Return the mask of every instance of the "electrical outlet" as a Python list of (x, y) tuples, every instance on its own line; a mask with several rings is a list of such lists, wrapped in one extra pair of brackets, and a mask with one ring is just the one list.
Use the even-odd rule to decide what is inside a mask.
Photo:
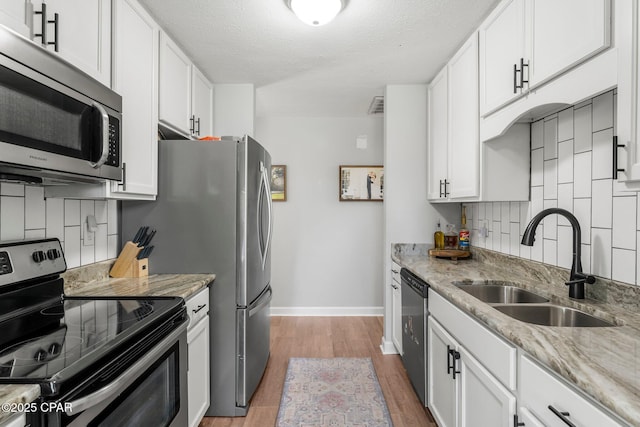
[(95, 224), (95, 217), (92, 215), (88, 215), (85, 220), (83, 226), (83, 246), (93, 246), (95, 239), (95, 230), (98, 228)]

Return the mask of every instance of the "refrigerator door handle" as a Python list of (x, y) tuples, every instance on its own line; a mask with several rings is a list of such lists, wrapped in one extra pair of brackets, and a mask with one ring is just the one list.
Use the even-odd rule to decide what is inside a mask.
[(262, 189), (263, 187), (267, 198), (268, 225), (266, 242), (263, 246), (262, 237), (262, 223), (261, 219), (262, 209), (262, 197), (259, 197), (258, 201), (259, 205), (257, 212), (258, 227), (260, 231), (260, 241), (261, 261), (262, 269), (264, 270), (266, 263), (268, 252), (270, 248), (272, 231), (272, 205), (269, 176), (267, 169), (262, 161), (260, 162), (261, 182), (259, 194), (262, 194)]
[(268, 295), (264, 295), (259, 298), (256, 305), (252, 307), (249, 308), (249, 317), (251, 317), (258, 312), (262, 310), (265, 305), (269, 304), (272, 298), (272, 290), (270, 287), (267, 289)]

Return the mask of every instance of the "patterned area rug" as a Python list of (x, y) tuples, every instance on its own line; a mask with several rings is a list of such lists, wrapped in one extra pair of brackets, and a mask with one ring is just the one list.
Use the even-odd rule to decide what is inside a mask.
[(275, 427), (392, 427), (392, 422), (372, 362), (370, 358), (290, 358), (277, 420)]

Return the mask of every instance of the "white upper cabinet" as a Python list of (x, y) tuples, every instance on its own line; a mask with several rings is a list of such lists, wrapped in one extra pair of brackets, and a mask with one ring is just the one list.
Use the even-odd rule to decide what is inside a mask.
[(434, 201), (471, 200), (479, 196), (479, 167), (478, 110), (478, 44), (477, 33), (474, 33), (463, 45), (449, 62), (443, 71), (439, 73), (429, 86), (428, 97), (428, 199)]
[(448, 79), (447, 66), (434, 78), (428, 89), (428, 155), (428, 191), (427, 198), (430, 200), (436, 200), (444, 197), (448, 183), (447, 178), (448, 124)]
[(205, 76), (194, 66), (192, 68), (192, 89), (191, 93), (192, 105), (192, 117), (195, 122), (193, 128), (192, 135), (196, 137), (202, 137), (213, 134), (213, 86)]
[(525, 12), (524, 2), (520, 0), (509, 0), (503, 2), (496, 8), (479, 29), (480, 47), (479, 53), (480, 81), (480, 112), (484, 115), (500, 107), (521, 94), (520, 90), (516, 87), (518, 83), (514, 67), (518, 66), (517, 61), (525, 55)]
[(33, 14), (33, 6), (30, 0), (4, 0), (0, 5), (0, 25), (4, 25), (23, 35), (24, 37), (31, 38), (31, 31), (30, 24)]
[(480, 27), (480, 114), (485, 117), (544, 83), (582, 63), (610, 46), (611, 40), (611, 0), (503, 0)]
[(161, 31), (160, 40), (160, 75), (159, 116), (160, 122), (184, 135), (190, 135), (192, 126), (190, 122), (191, 100), (191, 61), (175, 42), (168, 37), (165, 33)]
[[(46, 48), (56, 52), (66, 60), (107, 86), (111, 86), (111, 0), (47, 0), (45, 4), (42, 0), (32, 0), (34, 12), (32, 31), (34, 35), (34, 42), (43, 43), (43, 36), (36, 36), (43, 33), (44, 27), (46, 36)], [(45, 5), (46, 18), (42, 12)]]
[(175, 42), (170, 39), (165, 33), (161, 33), (160, 42), (160, 106), (159, 115), (160, 123), (184, 136), (198, 137), (212, 134), (213, 110), (213, 87), (203, 74), (193, 65), (191, 61)]
[(477, 198), (479, 194), (479, 128), (478, 93), (478, 36), (475, 32), (449, 62), (449, 89), (448, 106), (449, 116), (448, 175), (450, 182), (450, 198)]
[(611, 7), (610, 0), (527, 0), (527, 13), (531, 36), (530, 40), (529, 87), (533, 88), (553, 77), (582, 62), (610, 46), (611, 34)]

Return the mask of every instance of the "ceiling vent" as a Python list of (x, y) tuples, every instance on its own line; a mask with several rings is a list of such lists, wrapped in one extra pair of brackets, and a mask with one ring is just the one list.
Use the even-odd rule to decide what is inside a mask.
[(384, 97), (382, 96), (375, 96), (372, 100), (368, 110), (368, 114), (383, 114), (384, 112)]

